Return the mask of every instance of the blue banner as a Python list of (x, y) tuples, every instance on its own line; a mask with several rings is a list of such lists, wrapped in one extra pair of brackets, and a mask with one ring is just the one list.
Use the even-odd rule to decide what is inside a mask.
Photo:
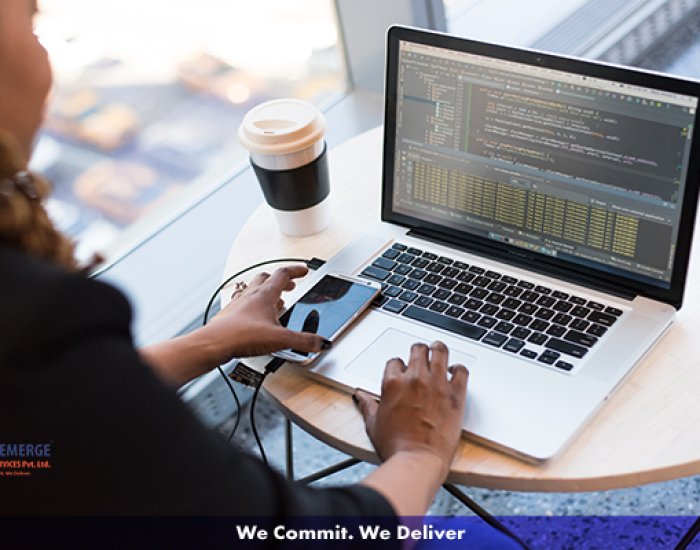
[[(374, 518), (301, 517), (289, 518), (232, 517), (92, 518), (54, 518), (0, 517), (0, 548), (61, 548), (140, 549), (167, 548), (171, 550), (210, 548), (278, 548), (301, 549), (389, 548), (495, 550), (521, 549), (521, 545), (512, 538), (474, 516), (439, 517), (438, 516), (402, 518), (398, 524), (395, 518)], [(545, 517), (514, 516), (496, 518), (530, 549), (537, 550), (582, 549), (647, 550), (674, 549), (696, 520), (695, 516), (605, 516)], [(700, 550), (700, 537), (687, 547)]]

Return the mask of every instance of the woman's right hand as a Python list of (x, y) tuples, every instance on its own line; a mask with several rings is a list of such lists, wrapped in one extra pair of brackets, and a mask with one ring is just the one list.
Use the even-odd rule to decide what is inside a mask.
[[(370, 394), (359, 390), (355, 394), (366, 425), (367, 432), (379, 456), (385, 461), (400, 453), (419, 453), (437, 458), (443, 469), (443, 480), (447, 474), (459, 442), (466, 399), (468, 372), (464, 366), (456, 365), (448, 368), (448, 348), (441, 342), (434, 342), (429, 349), (426, 344), (413, 344), (408, 365), (397, 357), (387, 362), (383, 378), (380, 401)], [(453, 376), (448, 380), (448, 369)]]

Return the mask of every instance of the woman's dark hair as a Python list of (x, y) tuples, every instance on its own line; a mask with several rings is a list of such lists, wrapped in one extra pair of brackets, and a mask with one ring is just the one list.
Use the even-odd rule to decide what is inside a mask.
[(43, 205), (43, 201), (50, 191), (50, 185), (41, 177), (27, 172), (26, 161), (14, 136), (0, 128), (0, 243), (23, 251), (27, 253), (72, 270), (78, 269), (74, 254), (74, 244), (56, 228), (50, 219)]

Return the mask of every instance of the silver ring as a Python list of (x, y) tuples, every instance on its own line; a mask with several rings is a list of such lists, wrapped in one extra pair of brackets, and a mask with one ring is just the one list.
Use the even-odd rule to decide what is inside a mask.
[(236, 282), (234, 286), (234, 290), (233, 291), (232, 296), (244, 291), (247, 287), (247, 283), (243, 282)]

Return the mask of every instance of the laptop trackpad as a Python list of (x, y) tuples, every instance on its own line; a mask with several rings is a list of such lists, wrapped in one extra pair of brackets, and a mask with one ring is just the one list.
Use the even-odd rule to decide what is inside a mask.
[[(360, 386), (364, 389), (378, 395), (380, 392), (381, 382), (386, 362), (392, 358), (398, 357), (408, 363), (411, 345), (420, 341), (430, 346), (430, 342), (420, 337), (390, 328), (382, 333), (363, 351), (346, 366), (346, 370), (350, 371), (354, 376), (367, 380), (367, 385)], [(475, 356), (451, 349), (449, 356), (449, 364), (462, 364), (468, 368), (477, 361)]]

